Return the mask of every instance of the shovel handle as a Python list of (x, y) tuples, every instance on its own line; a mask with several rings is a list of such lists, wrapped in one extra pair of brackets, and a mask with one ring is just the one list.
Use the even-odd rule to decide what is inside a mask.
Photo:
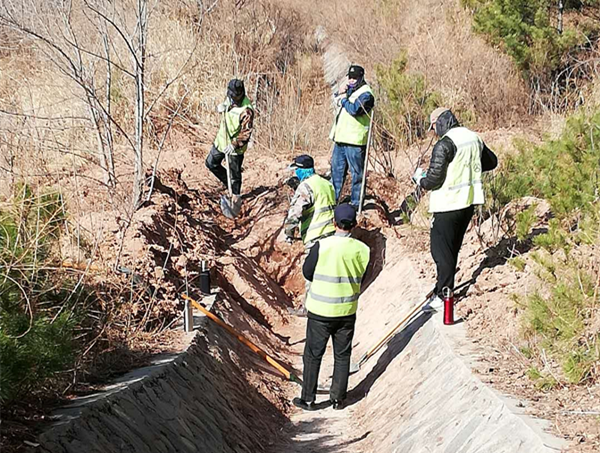
[(374, 108), (372, 111), (371, 109), (370, 122), (367, 143), (364, 163), (363, 176), (361, 184), (360, 199), (358, 209), (358, 215), (362, 212), (365, 193), (366, 188), (367, 170), (369, 158), (369, 153), (371, 145), (372, 133), (373, 126)]
[[(375, 345), (366, 353), (363, 355), (358, 363), (360, 365), (367, 360), (384, 345), (397, 330), (421, 308), (424, 302), (417, 305), (413, 308), (409, 314), (398, 323)], [(426, 296), (425, 300), (429, 299), (429, 297), (433, 294), (433, 290)]]
[(227, 169), (226, 167), (227, 174), (228, 192), (231, 200), (232, 196), (233, 198), (232, 187), (231, 175), (230, 164), (230, 158), (229, 154), (226, 154), (226, 159)]
[(231, 334), (239, 341), (284, 375), (290, 381), (298, 383), (302, 386), (302, 380), (296, 376), (271, 357), (263, 350), (257, 346), (245, 337), (208, 310), (201, 306), (198, 302), (183, 293), (182, 297), (192, 303), (193, 306), (199, 310), (217, 324), (226, 330)]

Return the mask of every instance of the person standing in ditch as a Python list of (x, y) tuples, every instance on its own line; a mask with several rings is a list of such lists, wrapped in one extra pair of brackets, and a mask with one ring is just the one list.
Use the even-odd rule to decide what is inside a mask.
[(455, 276), (459, 252), (468, 226), (473, 215), (475, 205), (484, 205), (484, 194), (482, 182), (482, 173), (493, 170), (497, 165), (497, 157), (484, 143), (478, 135), (465, 127), (461, 127), (453, 113), (447, 108), (441, 107), (434, 110), (430, 116), (430, 127), (440, 139), (434, 146), (428, 170), (417, 168), (412, 180), (421, 188), (431, 191), (429, 212), (433, 214), (430, 232), (430, 250), (437, 267), (437, 279), (433, 294), (423, 309), (427, 311), (436, 311), (443, 307), (442, 291), (445, 287), (454, 290)]
[(305, 347), (303, 357), (303, 383), (301, 396), (293, 400), (294, 405), (305, 410), (317, 410), (315, 403), (321, 361), (331, 336), (334, 352), (334, 369), (330, 395), (330, 400), (335, 410), (342, 409), (347, 392), (353, 336), (355, 328), (356, 314), (362, 281), (370, 259), (370, 251), (368, 246), (360, 241), (349, 236), (356, 223), (356, 210), (351, 204), (340, 204), (334, 211), (335, 234), (319, 241), (312, 247), (303, 265), (303, 273), (305, 278), (312, 283), (306, 301), (308, 316)]
[(205, 162), (207, 168), (222, 182), (224, 186), (228, 188), (227, 173), (222, 163), (228, 154), (231, 175), (232, 191), (235, 198), (235, 202), (239, 202), (242, 182), (242, 165), (247, 147), (253, 130), (254, 110), (251, 102), (246, 95), (243, 80), (233, 79), (228, 83), (226, 100), (217, 106), (217, 110), (222, 116), (220, 125), (214, 142)]
[[(287, 217), (284, 223), (284, 235), (287, 242), (292, 243), (295, 231), (298, 227), (305, 249), (305, 258), (316, 242), (326, 237), (333, 235), (335, 231), (333, 215), (335, 204), (335, 196), (332, 184), (327, 180), (316, 173), (314, 167), (314, 159), (308, 155), (300, 155), (294, 159), (289, 168), (294, 170), (296, 176), (300, 182), (293, 196)], [(302, 306), (298, 309), (289, 309), (290, 313), (299, 316), (306, 316), (305, 300), (310, 287), (310, 283), (307, 279), (305, 296)]]
[(337, 109), (335, 118), (330, 134), (330, 138), (334, 143), (334, 147), (331, 162), (331, 168), (332, 182), (335, 189), (336, 202), (339, 200), (349, 167), (352, 178), (352, 182), (350, 203), (358, 209), (360, 201), (361, 187), (365, 162), (365, 152), (368, 138), (370, 123), (370, 114), (374, 106), (375, 101), (372, 90), (365, 80), (365, 72), (363, 67), (356, 65), (351, 65), (347, 74), (348, 79), (347, 83), (338, 93), (336, 99)]

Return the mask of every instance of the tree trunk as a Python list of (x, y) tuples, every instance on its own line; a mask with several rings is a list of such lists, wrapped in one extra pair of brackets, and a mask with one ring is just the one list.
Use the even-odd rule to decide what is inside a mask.
[(148, 15), (147, 4), (147, 0), (137, 0), (137, 6), (138, 22), (137, 26), (138, 32), (138, 45), (137, 56), (134, 56), (135, 68), (136, 94), (135, 99), (136, 103), (135, 108), (135, 161), (134, 176), (133, 199), (133, 210), (135, 211), (139, 206), (142, 195), (144, 183), (143, 148), (144, 116), (145, 111), (144, 92), (144, 78)]

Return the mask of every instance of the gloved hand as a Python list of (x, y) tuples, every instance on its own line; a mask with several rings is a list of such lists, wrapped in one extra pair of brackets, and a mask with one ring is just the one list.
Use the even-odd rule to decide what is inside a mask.
[(224, 154), (226, 155), (230, 155), (234, 153), (235, 152), (235, 148), (233, 144), (229, 144), (223, 151)]
[(222, 103), (217, 105), (217, 112), (220, 113), (224, 113), (227, 109), (227, 105), (226, 103)]
[(417, 168), (413, 176), (412, 177), (413, 182), (417, 185), (420, 186), (420, 182), (426, 175), (426, 171), (421, 168)]
[(345, 99), (345, 95), (340, 95), (335, 98), (335, 103), (337, 107), (341, 107), (342, 105), (342, 100)]

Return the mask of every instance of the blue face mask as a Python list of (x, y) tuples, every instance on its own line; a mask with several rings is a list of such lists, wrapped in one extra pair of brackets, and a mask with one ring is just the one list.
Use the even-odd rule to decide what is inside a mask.
[(348, 87), (350, 88), (354, 88), (357, 84), (359, 82), (355, 81), (351, 83), (348, 83)]
[(314, 168), (295, 168), (295, 173), (299, 180), (302, 181), (308, 178), (313, 175), (314, 175)]

